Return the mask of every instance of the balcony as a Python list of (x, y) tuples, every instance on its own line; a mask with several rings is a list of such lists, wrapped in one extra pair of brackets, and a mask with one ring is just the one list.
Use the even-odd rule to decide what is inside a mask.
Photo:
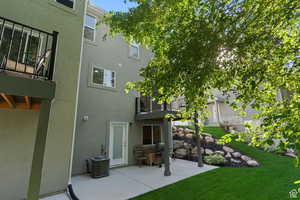
[(137, 97), (136, 100), (136, 120), (155, 120), (162, 119), (168, 114), (176, 115), (179, 108), (176, 103), (169, 104), (163, 103), (165, 104), (159, 104), (155, 101), (151, 100), (151, 98), (149, 97)]
[(53, 76), (55, 61), (56, 49), (58, 33), (54, 31), (51, 33), (8, 19), (4, 18), (0, 16), (0, 109), (31, 109), (38, 110), (41, 99), (54, 99), (55, 84), (52, 80)]

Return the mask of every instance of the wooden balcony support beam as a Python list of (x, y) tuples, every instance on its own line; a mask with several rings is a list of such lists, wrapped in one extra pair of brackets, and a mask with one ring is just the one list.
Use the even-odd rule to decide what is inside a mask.
[(10, 95), (6, 95), (8, 94), (1, 93), (0, 95), (1, 95), (3, 99), (7, 102), (8, 106), (13, 109), (14, 108), (16, 107), (16, 104), (12, 96)]
[(24, 97), (25, 101), (25, 102), (27, 109), (31, 109), (31, 98), (27, 96)]

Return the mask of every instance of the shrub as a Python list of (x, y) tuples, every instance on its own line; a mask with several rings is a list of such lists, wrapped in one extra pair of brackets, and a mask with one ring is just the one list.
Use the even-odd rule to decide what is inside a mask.
[(218, 154), (216, 154), (212, 155), (206, 156), (205, 155), (204, 160), (207, 164), (214, 165), (220, 165), (225, 163), (226, 161), (224, 157), (222, 155)]

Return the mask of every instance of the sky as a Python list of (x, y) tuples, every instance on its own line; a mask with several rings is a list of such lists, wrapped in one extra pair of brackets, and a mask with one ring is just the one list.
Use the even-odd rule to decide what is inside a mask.
[(122, 11), (124, 12), (128, 10), (128, 8), (134, 7), (135, 5), (134, 3), (128, 2), (125, 5), (124, 0), (91, 0), (92, 3), (95, 4), (100, 7), (107, 11)]

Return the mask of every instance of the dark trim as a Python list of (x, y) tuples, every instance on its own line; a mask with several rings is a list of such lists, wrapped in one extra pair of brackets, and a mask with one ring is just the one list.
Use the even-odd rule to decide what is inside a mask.
[(52, 80), (53, 78), (54, 69), (56, 56), (57, 45), (58, 39), (58, 32), (54, 31), (53, 34), (53, 38), (51, 50), (50, 65), (49, 73), (48, 78), (48, 80)]
[(73, 10), (74, 6), (74, 2), (70, 0), (56, 0), (56, 2), (57, 2), (64, 5), (65, 6), (69, 8), (72, 8)]

